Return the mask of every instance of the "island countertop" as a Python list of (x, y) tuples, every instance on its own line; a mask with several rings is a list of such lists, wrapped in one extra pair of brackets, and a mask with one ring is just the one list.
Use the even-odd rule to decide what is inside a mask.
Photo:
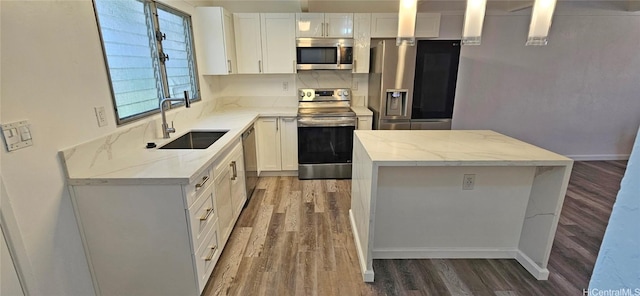
[(490, 130), (422, 130), (418, 131), (390, 130), (356, 130), (355, 135), (373, 163), (378, 165), (421, 166), (481, 166), (485, 165), (496, 166), (523, 165), (565, 165), (573, 162), (569, 158)]

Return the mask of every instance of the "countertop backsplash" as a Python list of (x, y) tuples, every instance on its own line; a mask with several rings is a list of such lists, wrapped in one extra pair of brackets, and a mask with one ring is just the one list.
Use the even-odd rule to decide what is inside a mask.
[(232, 96), (228, 97), (222, 97), (217, 99), (216, 109), (223, 109), (245, 107), (297, 107), (298, 103), (297, 97), (293, 96)]
[[(297, 97), (291, 96), (272, 97), (268, 96), (262, 97), (252, 96), (250, 97), (226, 97), (218, 98), (216, 108), (216, 110), (232, 108), (253, 107), (298, 107), (298, 101)], [(351, 98), (351, 106), (358, 107), (366, 107), (366, 96), (360, 95), (354, 93)]]
[(352, 78), (353, 74), (348, 71), (338, 70), (320, 70), (316, 71), (301, 71), (296, 74), (296, 84), (297, 88), (352, 88)]

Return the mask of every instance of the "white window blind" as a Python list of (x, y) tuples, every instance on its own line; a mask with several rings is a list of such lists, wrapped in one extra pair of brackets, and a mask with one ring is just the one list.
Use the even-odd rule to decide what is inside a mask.
[(171, 97), (182, 97), (185, 90), (189, 91), (191, 101), (199, 99), (199, 92), (193, 52), (190, 17), (183, 13), (150, 1), (126, 0), (94, 0), (95, 8), (103, 43), (104, 52), (111, 82), (115, 109), (118, 123), (123, 123), (158, 112), (160, 99)]

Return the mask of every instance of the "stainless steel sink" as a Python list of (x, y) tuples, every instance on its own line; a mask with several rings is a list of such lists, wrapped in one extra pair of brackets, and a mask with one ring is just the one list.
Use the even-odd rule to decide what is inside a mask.
[(206, 149), (228, 132), (228, 129), (223, 131), (191, 131), (172, 141), (159, 148), (160, 149)]

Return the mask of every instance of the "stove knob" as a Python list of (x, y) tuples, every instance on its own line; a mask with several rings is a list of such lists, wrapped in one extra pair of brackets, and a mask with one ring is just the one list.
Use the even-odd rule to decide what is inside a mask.
[(311, 97), (312, 95), (312, 93), (311, 92), (307, 92), (306, 95), (307, 97)]
[(345, 90), (341, 93), (345, 96), (348, 96), (349, 95), (349, 91), (348, 90)]
[(300, 97), (304, 97), (305, 95), (306, 94), (302, 91), (299, 91), (299, 95)]
[(340, 96), (344, 95), (343, 94), (343, 91), (340, 90), (340, 92), (339, 90), (337, 94)]

